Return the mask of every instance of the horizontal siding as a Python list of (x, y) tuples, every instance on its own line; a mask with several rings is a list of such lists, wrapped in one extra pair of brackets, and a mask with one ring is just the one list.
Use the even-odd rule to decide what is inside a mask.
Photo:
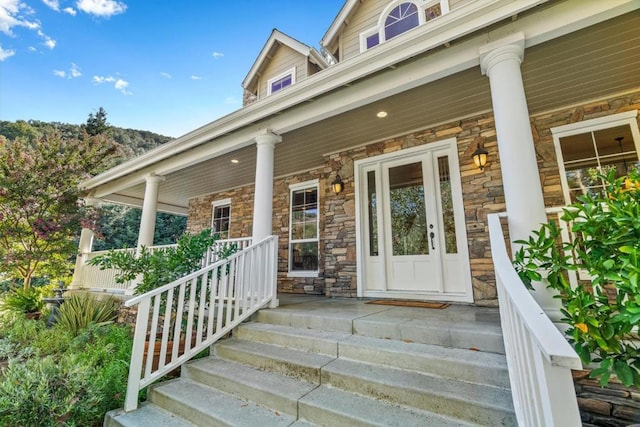
[(284, 45), (279, 45), (259, 79), (259, 90), (258, 95), (259, 99), (264, 98), (267, 94), (267, 84), (268, 80), (285, 72), (295, 67), (296, 71), (295, 80), (297, 82), (304, 80), (307, 76), (307, 58), (298, 52)]
[(341, 35), (342, 39), (342, 59), (347, 59), (360, 53), (360, 33), (377, 25), (380, 15), (384, 9), (390, 2), (378, 0), (364, 0), (347, 25), (343, 27), (343, 31)]

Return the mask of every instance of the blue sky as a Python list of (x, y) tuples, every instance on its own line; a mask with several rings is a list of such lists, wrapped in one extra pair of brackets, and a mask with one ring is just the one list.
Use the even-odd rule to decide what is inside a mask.
[(85, 122), (89, 114), (102, 107), (107, 111), (109, 124), (121, 127), (148, 130), (169, 136), (176, 137), (240, 108), (242, 97), (241, 83), (274, 27), (315, 48), (343, 4), (344, 0), (245, 0), (0, 0), (0, 120), (30, 119), (80, 124)]

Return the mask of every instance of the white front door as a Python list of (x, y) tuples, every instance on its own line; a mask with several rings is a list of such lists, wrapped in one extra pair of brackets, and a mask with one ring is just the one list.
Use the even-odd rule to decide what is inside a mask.
[(455, 140), (448, 140), (356, 162), (359, 209), (358, 227), (360, 239), (359, 251), (360, 257), (359, 296), (460, 301), (473, 302), (461, 189)]

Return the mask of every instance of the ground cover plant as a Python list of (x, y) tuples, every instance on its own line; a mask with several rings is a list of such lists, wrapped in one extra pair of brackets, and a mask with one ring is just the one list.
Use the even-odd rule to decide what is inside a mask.
[(131, 328), (119, 325), (90, 322), (84, 327), (73, 331), (64, 324), (57, 324), (50, 328), (46, 328), (45, 321), (28, 319), (21, 313), (5, 312), (0, 319), (0, 361), (6, 366), (0, 367), (0, 426), (101, 426), (106, 412), (123, 406), (132, 342)]
[[(545, 224), (526, 241), (518, 241), (522, 246), (515, 256), (514, 265), (525, 285), (531, 287), (531, 282), (546, 279), (548, 287), (556, 291), (562, 303), (563, 320), (569, 327), (566, 334), (585, 365), (595, 363), (597, 367), (591, 371), (591, 377), (600, 379), (601, 385), (606, 385), (614, 373), (625, 386), (640, 386), (640, 348), (638, 338), (638, 327), (640, 323), (640, 172), (634, 168), (628, 175), (616, 178), (615, 168), (606, 175), (598, 175), (604, 185), (600, 191), (593, 191), (580, 197), (565, 210), (561, 220), (569, 225), (573, 235), (568, 242), (562, 242), (560, 228), (554, 221)], [(592, 279), (590, 283), (580, 283), (576, 288), (572, 287), (568, 279), (568, 272), (580, 269), (586, 270)]]

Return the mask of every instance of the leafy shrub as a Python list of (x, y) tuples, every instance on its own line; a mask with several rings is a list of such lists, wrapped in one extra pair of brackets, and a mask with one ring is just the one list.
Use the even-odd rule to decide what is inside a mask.
[(143, 294), (158, 287), (165, 285), (198, 270), (202, 267), (202, 261), (205, 255), (217, 240), (217, 236), (211, 234), (211, 230), (205, 230), (197, 234), (185, 234), (178, 241), (176, 247), (171, 247), (151, 250), (143, 247), (138, 255), (132, 252), (111, 250), (107, 254), (93, 258), (89, 263), (104, 269), (114, 268), (120, 270), (116, 277), (116, 282), (123, 283), (142, 277), (141, 281), (136, 288), (136, 294)]
[[(514, 258), (514, 265), (524, 283), (530, 287), (532, 281), (540, 281), (545, 276), (549, 288), (556, 290), (563, 306), (563, 321), (570, 325), (566, 332), (576, 351), (586, 365), (596, 361), (600, 366), (592, 371), (591, 376), (599, 379), (602, 386), (606, 385), (614, 373), (624, 385), (640, 386), (640, 350), (637, 343), (637, 328), (640, 323), (640, 182), (640, 172), (633, 170), (628, 177), (615, 179), (615, 169), (606, 176), (601, 176), (605, 183), (605, 192), (584, 195), (566, 209), (561, 219), (571, 225), (572, 241), (562, 243), (559, 227), (553, 222), (545, 224), (526, 241), (517, 241), (523, 245)], [(585, 269), (593, 279), (590, 285), (572, 288), (566, 274), (579, 268)], [(572, 253), (576, 256), (579, 265), (574, 263)]]
[[(5, 336), (0, 342), (10, 342), (14, 349), (8, 348), (7, 352), (14, 352), (15, 356), (0, 378), (0, 426), (101, 426), (105, 412), (123, 406), (132, 342), (131, 329), (115, 325), (99, 326), (93, 324), (73, 338), (68, 338), (65, 346), (46, 355), (42, 346), (47, 338), (64, 333), (59, 324), (50, 329), (39, 327), (35, 328), (31, 347), (16, 345), (10, 340), (23, 335), (24, 325), (19, 321), (10, 323), (4, 330)], [(29, 322), (44, 325), (43, 321)], [(25, 353), (32, 357), (25, 360)]]
[(104, 299), (99, 299), (95, 296), (87, 292), (77, 292), (71, 294), (58, 309), (56, 316), (56, 322), (62, 328), (68, 331), (74, 336), (78, 335), (82, 330), (87, 328), (91, 324), (104, 325), (112, 322), (116, 319), (118, 310), (121, 304), (120, 301), (112, 297)]
[(16, 288), (6, 293), (2, 299), (1, 308), (5, 310), (23, 313), (33, 313), (40, 312), (44, 307), (44, 303), (40, 289), (36, 288)]

